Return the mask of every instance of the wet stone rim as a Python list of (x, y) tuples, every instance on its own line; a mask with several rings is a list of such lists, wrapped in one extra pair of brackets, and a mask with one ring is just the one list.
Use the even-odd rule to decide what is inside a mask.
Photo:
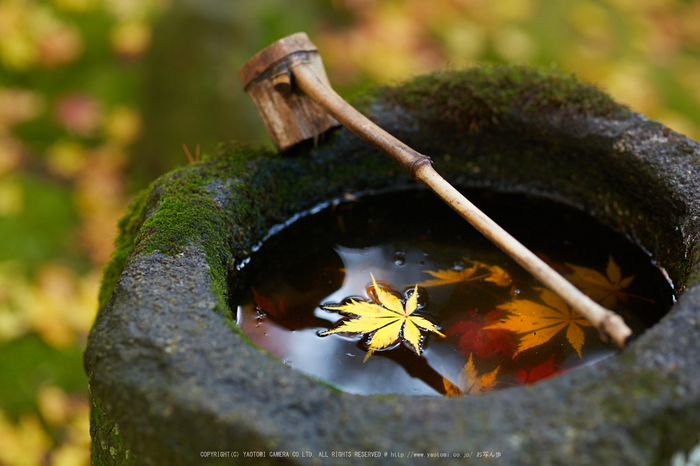
[(230, 149), (197, 165), (166, 175), (136, 201), (120, 225), (122, 233), (114, 260), (106, 272), (102, 298), (104, 306), (90, 336), (84, 362), (91, 383), (93, 463), (193, 464), (201, 460), (200, 451), (333, 451), (500, 452), (499, 464), (522, 464), (632, 464), (666, 463), (672, 454), (697, 444), (700, 427), (700, 343), (697, 337), (700, 327), (700, 146), (656, 123), (610, 102), (604, 94), (567, 78), (519, 68), (485, 68), (422, 77), (401, 87), (378, 90), (359, 101), (364, 112), (397, 137), (434, 159), (437, 170), (456, 185), (535, 194), (572, 204), (627, 235), (666, 269), (681, 295), (670, 313), (617, 357), (527, 387), (502, 390), (482, 396), (445, 399), (392, 396), (364, 397), (341, 393), (288, 367), (253, 345), (232, 325), (225, 302), (227, 267), (243, 259), (270, 227), (295, 213), (344, 193), (413, 185), (406, 173), (341, 128), (315, 147), (303, 147), (285, 157), (249, 149)]

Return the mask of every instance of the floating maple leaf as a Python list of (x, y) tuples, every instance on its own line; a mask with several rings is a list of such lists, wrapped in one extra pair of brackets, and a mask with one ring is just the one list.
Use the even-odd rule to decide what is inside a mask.
[(621, 269), (614, 261), (612, 256), (609, 256), (609, 260), (606, 269), (606, 276), (596, 270), (570, 264), (566, 264), (574, 273), (567, 277), (571, 282), (604, 307), (612, 309), (617, 303), (618, 299), (627, 303), (627, 294), (621, 290), (629, 286), (634, 278), (634, 276), (629, 276), (622, 279)]
[[(432, 271), (428, 270), (424, 271), (436, 278), (419, 283), (419, 286), (431, 287), (482, 279), (500, 286), (509, 286), (512, 282), (510, 275), (500, 267), (489, 265), (484, 263), (463, 258), (464, 260), (473, 264), (472, 267), (460, 270), (444, 270)], [(485, 272), (477, 275), (475, 274), (479, 268), (485, 269)]]
[(432, 332), (444, 337), (431, 322), (421, 317), (412, 315), (417, 308), (417, 284), (413, 292), (404, 305), (399, 298), (379, 287), (372, 274), (373, 288), (378, 300), (381, 305), (365, 301), (356, 301), (351, 299), (349, 303), (342, 305), (325, 305), (321, 307), (326, 310), (336, 311), (353, 316), (353, 318), (344, 320), (340, 326), (319, 334), (323, 336), (335, 333), (348, 333), (367, 334), (374, 333), (368, 344), (370, 351), (384, 349), (394, 344), (402, 338), (409, 343), (413, 350), (420, 356), (421, 351), (420, 346), (421, 329)]
[(447, 335), (461, 335), (458, 345), (465, 358), (474, 351), (479, 358), (483, 359), (497, 353), (500, 353), (508, 357), (512, 357), (516, 349), (516, 345), (511, 333), (503, 329), (486, 329), (485, 327), (497, 322), (503, 310), (499, 309), (495, 309), (487, 314), (483, 317), (478, 316), (474, 311), (472, 319), (459, 321), (448, 329), (445, 333)]
[(499, 305), (498, 308), (508, 311), (510, 315), (498, 322), (483, 328), (488, 329), (503, 329), (512, 331), (521, 336), (520, 342), (514, 356), (528, 349), (545, 343), (561, 330), (567, 328), (566, 337), (581, 358), (581, 348), (584, 342), (584, 334), (581, 327), (592, 325), (574, 311), (559, 297), (547, 289), (543, 289), (540, 296), (544, 304), (528, 300), (518, 299)]
[(518, 370), (515, 376), (516, 382), (522, 385), (527, 384), (531, 384), (537, 381), (548, 377), (552, 375), (557, 371), (553, 364), (554, 354), (547, 361), (531, 369), (528, 374), (523, 368)]
[(447, 397), (457, 396), (467, 394), (482, 394), (492, 390), (496, 382), (496, 377), (501, 366), (499, 366), (491, 372), (480, 376), (477, 371), (474, 365), (472, 355), (470, 354), (467, 364), (465, 365), (457, 379), (457, 384), (454, 384), (447, 379), (443, 377), (443, 383)]
[(432, 271), (428, 270), (424, 271), (436, 278), (435, 279), (423, 281), (417, 285), (427, 287), (438, 286), (467, 281), (474, 280), (473, 276), (478, 268), (478, 264), (474, 264), (472, 267), (460, 270), (444, 270)]
[(512, 279), (508, 273), (505, 270), (498, 266), (485, 264), (480, 262), (473, 262), (476, 264), (488, 270), (489, 274), (485, 277), (485, 281), (491, 282), (495, 284), (500, 287), (508, 286), (512, 284)]

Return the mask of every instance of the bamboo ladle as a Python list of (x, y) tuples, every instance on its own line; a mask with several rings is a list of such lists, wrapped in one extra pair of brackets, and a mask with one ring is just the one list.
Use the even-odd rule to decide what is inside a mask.
[(480, 232), (593, 325), (603, 341), (611, 341), (623, 349), (633, 333), (619, 315), (604, 308), (583, 293), (483, 213), (435, 171), (430, 158), (415, 151), (377, 126), (339, 96), (331, 87), (316, 48), (305, 33), (296, 33), (280, 40), (259, 52), (240, 68), (239, 73), (244, 89), (256, 106), (278, 150), (282, 151), (304, 140), (317, 137), (322, 133), (340, 123), (363, 140), (401, 164), (410, 173), (411, 177), (427, 186)]

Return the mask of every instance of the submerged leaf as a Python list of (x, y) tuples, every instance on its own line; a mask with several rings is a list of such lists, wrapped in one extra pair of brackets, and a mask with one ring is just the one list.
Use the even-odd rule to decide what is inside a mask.
[(253, 288), (251, 288), (253, 293), (254, 301), (256, 307), (260, 310), (270, 315), (275, 318), (280, 318), (284, 313), (284, 302), (281, 300), (276, 304), (270, 299), (260, 294)]
[(545, 304), (541, 304), (533, 301), (517, 299), (510, 302), (499, 305), (498, 308), (508, 311), (509, 315), (504, 319), (483, 328), (488, 329), (503, 329), (514, 332), (520, 336), (520, 342), (514, 356), (528, 349), (544, 344), (560, 331), (567, 328), (566, 337), (581, 358), (581, 349), (584, 342), (584, 335), (581, 326), (592, 326), (589, 322), (574, 311), (559, 297), (547, 289), (543, 289), (540, 297)]
[(472, 353), (476, 353), (477, 357), (484, 359), (495, 354), (500, 353), (509, 358), (513, 356), (516, 348), (516, 344), (511, 333), (503, 329), (490, 329), (484, 328), (490, 325), (497, 322), (502, 310), (497, 309), (481, 317), (474, 313), (473, 317), (469, 320), (462, 320), (451, 326), (445, 333), (447, 335), (461, 335), (458, 345), (462, 354), (466, 358)]
[(523, 368), (518, 370), (515, 377), (517, 383), (522, 385), (527, 384), (531, 384), (537, 381), (554, 375), (557, 371), (554, 365), (554, 355), (551, 355), (549, 359), (543, 363), (531, 369), (528, 374)]
[(568, 264), (565, 265), (575, 272), (567, 277), (570, 281), (595, 301), (599, 302), (603, 306), (610, 309), (616, 305), (618, 300), (627, 302), (627, 294), (621, 290), (630, 285), (635, 276), (629, 276), (623, 279), (620, 268), (614, 261), (612, 256), (609, 256), (609, 260), (606, 269), (606, 276), (594, 269)]
[(498, 266), (492, 266), (482, 263), (476, 263), (487, 269), (491, 273), (484, 280), (495, 284), (500, 287), (510, 286), (513, 281), (509, 274), (505, 270)]
[(434, 271), (426, 270), (425, 272), (436, 278), (434, 279), (424, 281), (418, 284), (420, 286), (429, 287), (446, 285), (470, 280), (478, 268), (476, 264), (472, 267), (461, 270), (442, 270)]
[(452, 383), (448, 379), (443, 377), (442, 382), (443, 380), (443, 385), (445, 389), (445, 397), (453, 397), (460, 396), (464, 394), (460, 388)]
[[(432, 271), (428, 270), (424, 271), (436, 278), (419, 283), (420, 286), (430, 287), (478, 280), (481, 279), (495, 284), (500, 287), (508, 286), (512, 284), (512, 279), (508, 273), (499, 266), (494, 266), (484, 263), (463, 258), (463, 260), (473, 263), (472, 267), (460, 270), (444, 270)], [(478, 269), (484, 269), (482, 273), (476, 274)]]
[(372, 274), (373, 289), (379, 303), (352, 300), (348, 303), (343, 305), (326, 305), (321, 307), (326, 310), (337, 311), (354, 317), (342, 321), (341, 325), (333, 329), (323, 332), (321, 336), (337, 333), (346, 333), (369, 334), (374, 333), (368, 343), (370, 351), (379, 350), (389, 347), (401, 339), (409, 343), (410, 347), (420, 356), (420, 345), (421, 329), (432, 332), (444, 337), (431, 322), (421, 317), (412, 315), (417, 308), (417, 284), (404, 306), (399, 298), (379, 287)]
[(496, 383), (496, 379), (500, 366), (487, 374), (479, 375), (474, 365), (471, 353), (468, 360), (457, 379), (457, 384), (454, 384), (447, 379), (443, 377), (443, 384), (445, 388), (447, 397), (450, 397), (467, 394), (482, 394), (492, 390)]

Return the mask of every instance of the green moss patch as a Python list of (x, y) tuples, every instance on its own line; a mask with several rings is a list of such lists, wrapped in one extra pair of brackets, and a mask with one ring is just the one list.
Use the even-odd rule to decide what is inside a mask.
[(125, 466), (135, 464), (135, 459), (126, 445), (118, 426), (105, 412), (99, 397), (95, 394), (91, 393), (90, 399), (91, 407), (91, 436), (93, 440), (91, 448), (91, 464), (97, 466), (118, 464)]
[(576, 76), (524, 66), (483, 66), (457, 71), (451, 71), (422, 76), (397, 87), (385, 87), (376, 89), (360, 100), (364, 106), (377, 96), (400, 105), (411, 111), (429, 112), (430, 116), (437, 121), (447, 121), (460, 127), (466, 127), (473, 130), (496, 123), (504, 116), (512, 112), (547, 113), (554, 111), (600, 117), (623, 116), (629, 113), (627, 109), (614, 101), (610, 97), (595, 86), (581, 82)]
[[(249, 148), (221, 150), (216, 156), (207, 158), (203, 162), (176, 170), (154, 182), (148, 189), (138, 194), (119, 224), (119, 231), (115, 250), (105, 272), (100, 293), (100, 311), (104, 308), (123, 269), (132, 255), (150, 253), (156, 250), (169, 255), (178, 254), (185, 246), (196, 245), (205, 251), (212, 274), (212, 281), (217, 287), (217, 294), (223, 302), (225, 291), (221, 284), (225, 282), (228, 265), (231, 261), (230, 239), (234, 234), (232, 225), (246, 215), (251, 206), (250, 198), (234, 189), (243, 186), (247, 177), (246, 165), (264, 152)], [(213, 180), (227, 180), (224, 185), (210, 186)], [(236, 203), (236, 210), (229, 208), (232, 202)], [(218, 187), (226, 192), (213, 193)]]

